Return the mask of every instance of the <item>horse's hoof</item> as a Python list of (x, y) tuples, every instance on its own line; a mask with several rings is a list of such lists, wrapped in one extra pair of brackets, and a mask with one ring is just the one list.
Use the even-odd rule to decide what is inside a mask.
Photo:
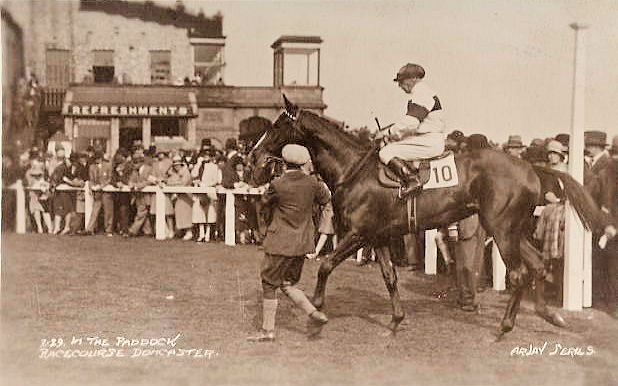
[(505, 334), (500, 327), (495, 333), (496, 337), (494, 341), (495, 343), (502, 341)]
[(504, 319), (501, 324), (500, 329), (503, 334), (510, 332), (513, 328), (515, 323), (508, 319)]
[(323, 301), (322, 301), (318, 299), (312, 299), (312, 301), (311, 302), (316, 309), (321, 311), (323, 307)]

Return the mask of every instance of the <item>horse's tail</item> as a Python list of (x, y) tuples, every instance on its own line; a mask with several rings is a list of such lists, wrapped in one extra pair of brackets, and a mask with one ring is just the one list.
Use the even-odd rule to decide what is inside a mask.
[(588, 191), (585, 190), (584, 187), (568, 174), (560, 171), (540, 166), (533, 166), (534, 170), (541, 179), (547, 176), (555, 177), (562, 182), (564, 191), (571, 205), (575, 210), (586, 229), (595, 232), (602, 232), (611, 222), (610, 217), (600, 209)]

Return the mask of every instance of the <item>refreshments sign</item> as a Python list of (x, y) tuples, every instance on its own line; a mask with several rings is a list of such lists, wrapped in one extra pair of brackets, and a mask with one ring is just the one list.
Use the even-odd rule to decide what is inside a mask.
[(137, 117), (183, 117), (196, 116), (197, 112), (190, 106), (160, 105), (141, 106), (131, 105), (103, 105), (99, 104), (93, 105), (87, 105), (83, 104), (79, 105), (67, 104), (63, 108), (63, 115), (70, 116), (108, 117), (128, 116)]

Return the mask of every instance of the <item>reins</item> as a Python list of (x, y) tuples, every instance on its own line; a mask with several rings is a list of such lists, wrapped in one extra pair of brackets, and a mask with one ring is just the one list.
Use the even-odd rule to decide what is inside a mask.
[(357, 163), (351, 166), (348, 170), (344, 172), (339, 182), (334, 186), (339, 187), (346, 184), (358, 175), (358, 174), (364, 167), (372, 157), (379, 149), (378, 143), (374, 141), (371, 147), (365, 154), (361, 160)]

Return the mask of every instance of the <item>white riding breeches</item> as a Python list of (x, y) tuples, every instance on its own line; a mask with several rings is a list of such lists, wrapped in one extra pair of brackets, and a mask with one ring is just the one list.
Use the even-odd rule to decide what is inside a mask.
[(380, 150), (379, 154), (380, 160), (386, 164), (393, 158), (397, 157), (407, 161), (430, 158), (440, 155), (444, 152), (445, 142), (445, 138), (443, 133), (427, 132), (429, 133), (420, 133), (414, 136), (409, 137), (397, 142), (389, 143)]

